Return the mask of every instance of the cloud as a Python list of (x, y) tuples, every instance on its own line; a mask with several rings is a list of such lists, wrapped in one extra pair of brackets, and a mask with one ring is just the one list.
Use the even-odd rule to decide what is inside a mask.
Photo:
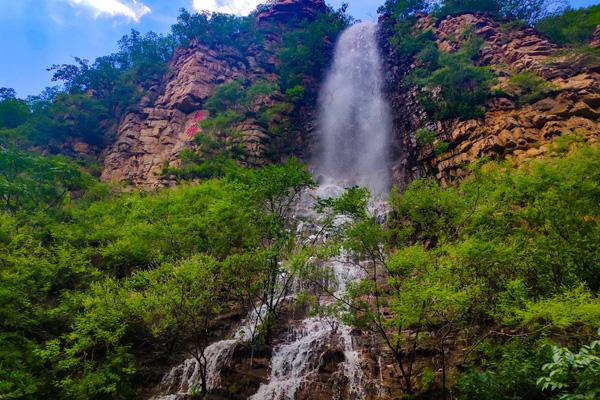
[(261, 0), (193, 0), (193, 8), (197, 11), (206, 11), (226, 13), (238, 15), (247, 15), (253, 11), (254, 11), (257, 5), (261, 3)]
[(148, 6), (137, 0), (66, 0), (73, 6), (84, 6), (92, 9), (95, 13), (96, 17), (102, 14), (106, 14), (110, 16), (123, 16), (131, 20), (139, 21), (142, 16), (152, 11)]

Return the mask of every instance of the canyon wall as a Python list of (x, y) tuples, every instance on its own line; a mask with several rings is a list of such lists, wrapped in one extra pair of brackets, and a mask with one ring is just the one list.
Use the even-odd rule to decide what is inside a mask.
[[(151, 189), (174, 184), (170, 179), (161, 175), (164, 166), (178, 166), (180, 150), (190, 147), (192, 139), (200, 130), (197, 123), (210, 114), (204, 108), (205, 101), (210, 97), (215, 86), (240, 77), (251, 82), (261, 79), (273, 82), (277, 81), (275, 49), (281, 40), (281, 32), (294, 26), (288, 22), (293, 18), (309, 20), (327, 8), (322, 0), (285, 0), (275, 3), (271, 8), (256, 15), (257, 28), (265, 28), (265, 37), (262, 43), (255, 43), (242, 51), (225, 45), (214, 48), (193, 41), (189, 47), (177, 49), (160, 84), (152, 88), (137, 107), (124, 117), (118, 128), (116, 141), (103, 152), (104, 163), (101, 179), (106, 182), (115, 182)], [(238, 126), (247, 155), (245, 161), (250, 167), (266, 163), (265, 151), (270, 139), (268, 132), (254, 121), (248, 118)]]
[[(417, 102), (418, 88), (406, 83), (406, 77), (415, 66), (409, 62), (405, 65), (395, 63), (394, 52), (386, 43), (387, 37), (383, 31), (382, 43), (387, 52), (388, 90), (395, 116), (396, 160), (394, 171), (396, 182), (402, 186), (421, 176), (432, 176), (443, 183), (466, 176), (468, 163), (482, 158), (511, 160), (516, 165), (526, 159), (544, 156), (554, 138), (567, 134), (574, 134), (581, 140), (596, 142), (600, 131), (600, 66), (587, 56), (560, 48), (529, 27), (509, 27), (484, 15), (464, 14), (447, 17), (435, 23), (428, 16), (422, 15), (416, 29), (432, 29), (439, 49), (446, 52), (456, 51), (461, 46), (460, 36), (467, 29), (474, 29), (474, 33), (484, 41), (476, 63), (482, 66), (491, 66), (498, 74), (498, 88), (512, 75), (523, 72), (531, 72), (545, 79), (552, 88), (544, 97), (530, 104), (520, 104), (508, 96), (496, 95), (486, 106), (484, 118), (463, 121), (455, 120), (431, 122)], [(438, 140), (448, 143), (448, 150), (436, 155), (433, 145), (420, 145), (413, 134), (419, 128), (427, 128), (435, 132)], [(591, 44), (598, 41), (598, 30)]]

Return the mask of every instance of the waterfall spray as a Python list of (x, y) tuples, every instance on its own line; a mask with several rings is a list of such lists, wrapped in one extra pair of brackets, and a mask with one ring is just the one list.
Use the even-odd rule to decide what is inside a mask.
[(377, 41), (377, 25), (369, 21), (351, 26), (343, 32), (336, 45), (333, 64), (324, 84), (319, 97), (319, 116), (318, 125), (320, 142), (313, 164), (317, 173), (328, 183), (335, 183), (347, 186), (353, 185), (366, 186), (374, 193), (381, 193), (387, 191), (390, 185), (389, 158), (391, 119), (388, 106), (382, 94), (383, 84), (382, 64)]

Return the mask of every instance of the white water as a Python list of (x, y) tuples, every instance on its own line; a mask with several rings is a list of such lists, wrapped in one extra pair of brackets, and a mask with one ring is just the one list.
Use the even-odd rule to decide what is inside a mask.
[[(366, 395), (364, 390), (363, 377), (359, 354), (355, 347), (350, 328), (333, 317), (312, 316), (306, 318), (293, 328), (284, 342), (274, 348), (271, 363), (271, 372), (268, 382), (260, 386), (257, 392), (249, 400), (294, 400), (298, 390), (305, 386), (312, 387), (317, 381), (323, 350), (340, 345), (344, 355), (344, 361), (339, 364), (338, 371), (348, 380), (346, 398), (357, 400), (364, 399)], [(332, 304), (345, 293), (348, 284), (362, 277), (361, 269), (342, 261), (346, 254), (342, 254), (339, 259), (329, 260), (323, 267), (331, 270), (335, 279), (335, 290), (332, 296), (327, 296), (320, 300), (320, 305), (324, 306)], [(320, 186), (312, 194), (319, 197), (339, 196), (345, 189), (333, 184)], [(318, 216), (311, 209), (311, 201), (306, 199), (297, 206), (296, 213), (316, 220)], [(342, 389), (340, 385), (330, 382), (330, 385)], [(340, 391), (335, 398), (340, 398), (344, 395)]]
[[(375, 23), (359, 23), (343, 32), (336, 46), (333, 64), (319, 97), (319, 149), (312, 164), (321, 179), (321, 185), (313, 194), (322, 197), (339, 196), (346, 187), (353, 185), (366, 186), (375, 194), (385, 193), (390, 187), (389, 157), (391, 122), (389, 111), (382, 94), (383, 78)], [(340, 385), (328, 382), (335, 389), (340, 386), (335, 398), (358, 400), (366, 398), (360, 355), (356, 349), (350, 327), (332, 317), (316, 317), (310, 316), (293, 326), (284, 341), (273, 349), (270, 377), (250, 399), (255, 400), (294, 400), (299, 390), (309, 391), (319, 380), (319, 369), (324, 350), (334, 347), (343, 352), (344, 360), (339, 363), (337, 374), (346, 378), (346, 391), (342, 394)], [(220, 387), (220, 370), (229, 363), (237, 344), (251, 339), (259, 321), (258, 313), (250, 314), (232, 338), (213, 343), (207, 349), (207, 386), (210, 391)], [(164, 395), (156, 399), (175, 400), (190, 395), (199, 384), (199, 365), (195, 359), (189, 359), (170, 371), (163, 380)], [(326, 296), (320, 301), (320, 305), (329, 305), (344, 294), (348, 284), (361, 278), (361, 269), (344, 261), (340, 258), (329, 260), (323, 267), (331, 270), (335, 278), (335, 292), (333, 296)], [(303, 199), (296, 207), (296, 216), (314, 220), (312, 226), (317, 218), (311, 207), (313, 202)], [(305, 226), (301, 223), (298, 229), (299, 235)]]
[[(252, 310), (234, 334), (232, 339), (226, 339), (213, 343), (206, 348), (204, 353), (206, 360), (206, 370), (207, 390), (213, 390), (218, 389), (221, 383), (220, 374), (220, 370), (230, 362), (235, 348), (238, 343), (251, 341), (256, 334), (256, 330), (262, 317), (266, 311), (266, 307), (264, 306), (257, 310)], [(165, 388), (170, 394), (155, 397), (155, 400), (175, 400), (184, 397), (198, 391), (201, 383), (200, 366), (199, 362), (194, 358), (189, 358), (179, 365), (172, 368), (168, 374), (164, 377), (161, 383), (161, 387)]]
[(333, 64), (324, 84), (319, 97), (319, 148), (313, 162), (316, 172), (321, 176), (325, 183), (332, 182), (346, 186), (356, 185), (369, 187), (374, 194), (382, 193), (388, 190), (390, 185), (389, 166), (389, 157), (391, 126), (390, 110), (382, 94), (384, 80), (380, 54), (377, 41), (377, 25), (369, 21), (351, 26), (343, 32), (336, 45)]

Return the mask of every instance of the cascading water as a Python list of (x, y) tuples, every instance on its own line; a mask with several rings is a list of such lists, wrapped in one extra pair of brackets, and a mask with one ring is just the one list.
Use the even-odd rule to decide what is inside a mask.
[[(354, 25), (343, 32), (336, 45), (333, 64), (319, 97), (319, 149), (312, 163), (315, 170), (321, 177), (321, 185), (311, 193), (305, 193), (304, 199), (318, 197), (338, 197), (350, 185), (368, 186), (374, 194), (386, 193), (390, 184), (388, 155), (391, 120), (388, 108), (382, 94), (382, 69), (377, 42), (377, 24), (365, 22)], [(310, 316), (293, 324), (287, 336), (273, 348), (269, 378), (250, 399), (255, 400), (294, 400), (300, 390), (311, 391), (319, 379), (319, 373), (325, 351), (334, 347), (343, 354), (343, 360), (337, 364), (336, 380), (329, 383), (333, 388), (332, 398), (360, 400), (366, 397), (360, 354), (356, 348), (350, 328), (334, 318)], [(232, 338), (215, 342), (207, 348), (207, 385), (210, 391), (220, 387), (220, 369), (229, 363), (236, 345), (251, 338), (258, 324), (258, 311), (251, 312)], [(169, 372), (163, 380), (163, 395), (155, 398), (163, 400), (185, 399), (199, 384), (198, 361), (189, 359)], [(330, 259), (322, 266), (331, 270), (336, 284), (333, 296), (324, 296), (320, 302), (322, 306), (333, 304), (336, 298), (342, 298), (348, 284), (361, 278), (362, 270), (355, 265), (345, 262), (343, 253), (339, 258)], [(296, 205), (296, 216), (306, 218), (316, 223), (318, 232), (318, 215), (312, 210), (313, 200), (301, 201)], [(293, 299), (295, 294), (289, 293), (287, 299)]]
[[(333, 64), (319, 96), (319, 148), (313, 160), (313, 166), (322, 183), (315, 194), (325, 197), (337, 196), (343, 191), (342, 187), (354, 185), (367, 186), (375, 195), (388, 191), (390, 183), (388, 155), (390, 144), (391, 116), (382, 92), (383, 86), (382, 65), (377, 42), (377, 24), (366, 22), (351, 26), (342, 33), (336, 45)], [(287, 341), (274, 349), (269, 381), (260, 387), (251, 400), (293, 400), (301, 387), (315, 381), (323, 346), (328, 346), (337, 335), (342, 345), (344, 360), (340, 365), (340, 371), (347, 379), (346, 399), (365, 399), (365, 393), (359, 352), (355, 349), (349, 327), (338, 321), (329, 321), (325, 318), (309, 317), (302, 321), (300, 325), (293, 329)], [(334, 258), (323, 266), (332, 270), (336, 278), (337, 288), (333, 298), (343, 297), (347, 283), (360, 279), (361, 269)], [(330, 298), (322, 301), (326, 304), (334, 300)]]
[(316, 171), (326, 182), (333, 182), (345, 186), (357, 185), (369, 187), (375, 195), (389, 190), (389, 157), (391, 122), (390, 111), (382, 93), (383, 85), (383, 75), (381, 59), (377, 41), (377, 25), (370, 22), (363, 22), (350, 27), (343, 32), (336, 45), (333, 63), (319, 96), (319, 147), (313, 163)]

